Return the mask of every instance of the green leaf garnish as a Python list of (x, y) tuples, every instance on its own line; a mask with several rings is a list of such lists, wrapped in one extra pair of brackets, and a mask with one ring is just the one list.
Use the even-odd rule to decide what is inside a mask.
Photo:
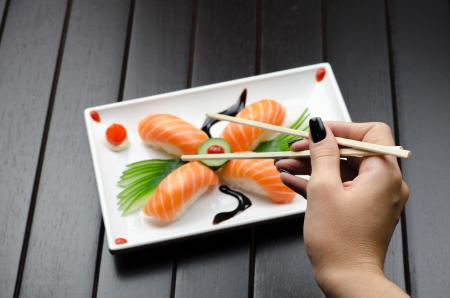
[[(300, 140), (304, 138), (296, 136), (281, 134), (271, 140), (260, 143), (254, 151), (257, 152), (269, 152), (286, 151), (290, 151), (288, 143), (295, 140)], [(306, 120), (307, 120), (310, 114), (307, 107), (301, 114), (288, 128), (295, 129), (305, 131), (309, 128)]]
[(168, 176), (171, 172), (182, 165), (183, 161), (176, 159), (165, 160), (157, 159), (152, 160), (146, 160), (137, 162), (127, 165), (127, 169), (123, 171), (122, 175), (117, 184), (124, 189), (117, 195), (119, 210), (121, 210), (123, 216), (130, 214), (142, 208), (164, 178)]

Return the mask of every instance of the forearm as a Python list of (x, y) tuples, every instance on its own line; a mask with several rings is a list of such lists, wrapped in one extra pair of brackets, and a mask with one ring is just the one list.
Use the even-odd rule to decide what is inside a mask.
[(405, 292), (394, 283), (386, 278), (381, 270), (362, 271), (360, 270), (335, 270), (319, 277), (317, 281), (327, 297), (387, 297), (409, 297)]

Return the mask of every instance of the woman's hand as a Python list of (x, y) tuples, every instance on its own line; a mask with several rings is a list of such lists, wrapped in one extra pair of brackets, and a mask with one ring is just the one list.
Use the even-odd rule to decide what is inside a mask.
[[(360, 296), (398, 294), (405, 295), (403, 291), (383, 276), (383, 265), (388, 245), (409, 194), (407, 185), (404, 181), (396, 159), (390, 156), (378, 156), (363, 158), (350, 158), (346, 161), (341, 161), (335, 136), (384, 145), (395, 145), (389, 126), (382, 123), (364, 123), (328, 122), (326, 128), (319, 117), (310, 120), (311, 139), (294, 143), (290, 149), (294, 151), (311, 149), (311, 160), (289, 159), (281, 160), (276, 163), (277, 168), (281, 170), (281, 177), (284, 183), (295, 191), (307, 195), (308, 202), (304, 225), (304, 237), (306, 249), (314, 269), (317, 282), (328, 296)], [(293, 176), (295, 175), (312, 175), (309, 181)]]

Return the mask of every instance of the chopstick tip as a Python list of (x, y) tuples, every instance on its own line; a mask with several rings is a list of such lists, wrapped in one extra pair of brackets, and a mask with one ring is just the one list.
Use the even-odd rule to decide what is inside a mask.
[(406, 158), (406, 159), (410, 159), (412, 155), (412, 152), (408, 150), (405, 151), (407, 151)]

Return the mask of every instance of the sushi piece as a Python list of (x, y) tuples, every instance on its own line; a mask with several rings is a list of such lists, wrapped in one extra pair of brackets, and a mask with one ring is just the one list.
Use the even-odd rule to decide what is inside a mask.
[(130, 146), (130, 143), (127, 137), (127, 132), (125, 128), (125, 127), (120, 124), (114, 123), (107, 128), (105, 134), (106, 141), (106, 145), (113, 151), (117, 152), (125, 150)]
[(161, 182), (145, 206), (143, 211), (146, 216), (158, 219), (164, 222), (170, 222), (175, 220), (182, 214), (203, 194), (207, 191), (210, 186), (218, 184), (218, 178), (214, 171), (198, 162), (189, 162), (178, 168), (174, 171)]
[(292, 201), (296, 195), (296, 193), (286, 186), (285, 186), (281, 180), (279, 171), (275, 168), (273, 159), (245, 159), (241, 160), (230, 160), (221, 170), (222, 177), (225, 183), (233, 187), (269, 198), (273, 203), (288, 203)]
[(195, 154), (198, 148), (208, 137), (206, 133), (189, 123), (171, 114), (151, 114), (140, 121), (138, 128), (139, 135), (146, 144), (157, 149), (160, 149), (174, 156), (180, 156), (183, 154)]
[[(229, 123), (225, 128), (221, 136), (221, 137), (229, 142), (233, 152), (248, 151), (255, 149), (260, 142), (270, 139), (274, 134), (259, 128), (233, 123)], [(239, 112), (236, 117), (262, 122), (274, 125), (282, 125), (285, 117), (285, 109), (281, 104), (274, 100), (268, 99), (263, 99), (251, 104)]]

